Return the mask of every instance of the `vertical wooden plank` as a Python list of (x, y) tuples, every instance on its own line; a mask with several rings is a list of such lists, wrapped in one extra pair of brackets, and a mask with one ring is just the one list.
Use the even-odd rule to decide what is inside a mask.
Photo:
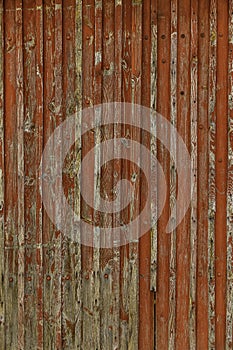
[[(54, 101), (54, 91), (53, 84), (54, 80), (53, 73), (54, 51), (54, 35), (53, 22), (54, 10), (50, 3), (50, 0), (44, 2), (43, 11), (43, 15), (44, 19), (43, 26), (44, 35), (43, 39), (44, 43), (44, 52), (43, 73), (44, 71), (43, 82), (44, 89), (43, 98), (43, 120), (44, 124), (43, 135), (43, 146), (46, 144), (52, 132), (52, 128), (51, 121), (53, 121)], [(54, 266), (54, 249), (52, 241), (53, 241), (53, 226), (48, 217), (44, 208), (43, 209), (43, 235), (42, 239), (43, 247), (43, 276), (44, 278), (43, 285), (43, 338), (44, 348), (50, 348), (55, 347), (54, 338), (54, 334), (56, 331), (56, 327), (54, 323), (53, 310), (52, 302), (54, 297), (51, 280), (53, 280), (53, 276), (51, 276), (51, 265)], [(50, 169), (51, 165), (47, 159), (43, 164), (43, 173)], [(42, 189), (42, 195), (43, 193), (43, 187)]]
[(24, 71), (24, 90), (25, 94), (24, 101), (24, 163), (25, 185), (25, 193), (24, 197), (25, 205), (25, 276), (24, 280), (25, 288), (25, 340), (25, 348), (32, 346), (41, 349), (43, 345), (42, 286), (42, 249), (41, 245), (42, 239), (42, 226), (41, 228), (42, 205), (39, 190), (39, 179), (40, 175), (38, 170), (42, 153), (43, 117), (43, 79), (42, 75), (43, 55), (42, 14), (42, 8), (40, 2), (23, 1), (23, 19), (24, 43), (23, 47)]
[[(151, 82), (151, 89), (150, 106), (151, 110), (155, 111), (157, 104), (157, 1), (153, 0), (151, 2), (151, 72), (150, 76)], [(155, 223), (151, 229), (151, 258), (150, 256), (151, 261), (150, 284), (150, 288), (152, 291), (156, 291), (157, 269), (157, 223)], [(156, 137), (155, 135), (151, 137), (151, 150), (152, 154), (156, 157), (156, 152), (157, 146), (156, 141)], [(156, 208), (154, 203), (152, 201), (151, 206), (151, 210), (156, 213)]]
[(18, 216), (17, 208), (18, 194), (17, 165), (17, 129), (16, 98), (16, 64), (15, 60), (16, 52), (16, 39), (15, 16), (15, 5), (14, 1), (9, 1), (5, 3), (4, 11), (5, 53), (4, 62), (5, 74), (4, 79), (5, 89), (8, 93), (4, 101), (5, 117), (5, 154), (9, 155), (5, 159), (5, 172), (7, 175), (7, 180), (5, 183), (5, 233), (5, 293), (5, 345), (6, 349), (14, 348), (18, 348), (18, 287), (17, 283), (18, 259), (18, 226), (17, 228)]
[(5, 204), (4, 191), (4, 111), (3, 107), (4, 103), (4, 16), (3, 1), (1, 1), (0, 6), (0, 249), (1, 253), (0, 264), (0, 274), (1, 278), (0, 291), (0, 347), (4, 349), (5, 347), (5, 302), (4, 279), (5, 270), (4, 257), (5, 259), (4, 246), (5, 241), (4, 238), (4, 208)]
[[(190, 29), (191, 7), (190, 1), (178, 1), (178, 30), (177, 34), (178, 38), (177, 65), (178, 63), (177, 76), (177, 131), (183, 139), (189, 152), (190, 150)], [(190, 303), (190, 208), (186, 214), (183, 220), (177, 228), (177, 247), (176, 252), (177, 268), (176, 291), (177, 289), (176, 302), (176, 348), (189, 349), (189, 325)], [(177, 161), (179, 165), (182, 159), (182, 155), (179, 149), (177, 149)]]
[(216, 54), (217, 32), (217, 15), (216, 2), (215, 0), (211, 0), (210, 5), (210, 26), (209, 49), (209, 121), (209, 125), (210, 129), (209, 134), (209, 143), (208, 147), (209, 157), (209, 184), (208, 188), (209, 196), (208, 204), (209, 208), (208, 219), (208, 264), (209, 276), (208, 280), (209, 288), (209, 313), (208, 318), (209, 330), (208, 334), (209, 344), (209, 349), (215, 349), (215, 223), (216, 201), (216, 192), (215, 169), (215, 160), (216, 146), (215, 142), (216, 134), (216, 93), (217, 89), (216, 82)]
[(44, 348), (43, 339), (43, 267), (43, 252), (42, 245), (43, 241), (42, 222), (42, 200), (40, 194), (39, 187), (40, 185), (39, 180), (42, 176), (41, 171), (39, 168), (40, 157), (42, 153), (43, 147), (43, 51), (43, 0), (37, 0), (36, 3), (36, 97), (37, 101), (36, 108), (36, 114), (37, 118), (36, 121), (38, 133), (37, 138), (37, 161), (38, 166), (36, 169), (36, 204), (37, 212), (35, 221), (37, 229), (36, 234), (36, 283), (35, 287), (37, 299), (37, 311), (36, 309), (37, 317), (37, 337), (36, 342), (38, 350)]
[[(100, 245), (101, 239), (98, 224), (99, 216), (96, 211), (94, 214), (94, 221), (95, 225), (94, 230), (94, 234), (93, 263), (94, 277), (93, 289), (94, 317), (93, 332), (95, 340), (94, 348), (100, 348), (102, 343), (101, 338), (101, 306), (101, 279), (102, 277), (100, 273), (100, 254), (101, 256)], [(94, 84), (94, 91), (93, 104), (97, 105), (101, 104), (103, 92), (102, 93), (103, 67), (103, 55), (102, 44), (104, 39), (103, 24), (103, 4), (102, 0), (98, 0), (95, 5), (95, 22), (94, 51), (95, 49), (94, 58), (94, 76), (93, 80)], [(99, 176), (100, 152), (95, 151), (94, 168), (99, 170), (94, 171), (94, 203), (96, 208), (100, 210), (98, 201), (100, 197), (100, 178)], [(95, 132), (95, 145), (100, 144), (101, 142), (101, 127), (96, 127)], [(102, 117), (97, 110), (94, 117), (96, 121)], [(112, 41), (113, 37), (106, 32), (107, 39)]]
[[(130, 87), (131, 95), (130, 102), (133, 104), (141, 104), (142, 82), (142, 2), (133, 0), (131, 4), (131, 10), (130, 47), (131, 72), (130, 79), (131, 89)], [(129, 291), (128, 299), (129, 303), (129, 348), (136, 348), (140, 347), (140, 330), (138, 330), (140, 309), (139, 300), (140, 287), (139, 282), (139, 240), (137, 239), (129, 243), (129, 273), (128, 277)], [(128, 164), (129, 170), (128, 179), (131, 179), (132, 193), (131, 198), (131, 202), (129, 205), (129, 223), (140, 215), (140, 187), (142, 184), (139, 174), (138, 166), (131, 162)], [(127, 134), (130, 139), (135, 141), (140, 142), (140, 130), (130, 126), (126, 128), (125, 138)], [(133, 160), (136, 156), (135, 151), (132, 147), (129, 151)], [(140, 224), (135, 229), (136, 237), (139, 236), (140, 230)], [(145, 274), (145, 278), (149, 280), (149, 276)], [(128, 239), (130, 236), (130, 232), (128, 232)], [(145, 338), (147, 338), (148, 332), (146, 336), (144, 333)], [(141, 302), (143, 303), (143, 299), (141, 298)], [(143, 331), (147, 331), (146, 327)]]
[[(170, 163), (168, 150), (158, 141), (157, 144), (157, 158), (162, 167), (166, 179), (167, 189), (167, 194), (164, 207), (158, 222), (158, 265), (157, 282), (156, 305), (156, 348), (160, 349), (164, 348), (168, 348), (169, 340), (168, 330), (169, 316), (169, 270), (170, 248), (170, 236), (166, 231), (166, 227), (169, 217), (169, 197), (170, 175)], [(158, 59), (157, 63), (158, 69), (157, 92), (157, 112), (161, 114), (164, 118), (170, 120), (170, 94), (167, 92), (170, 91), (170, 63), (171, 55), (170, 51), (171, 47), (171, 4), (167, 1), (158, 1)], [(158, 205), (160, 202), (164, 195), (160, 190), (160, 186), (161, 180), (158, 175)], [(157, 124), (157, 133), (162, 126)], [(169, 130), (167, 134), (169, 138)]]
[[(80, 305), (78, 305), (76, 295), (76, 279), (81, 277), (79, 271), (76, 271), (76, 263), (80, 264), (78, 253), (80, 254), (79, 247), (79, 242), (77, 242), (77, 237), (63, 237), (62, 242), (62, 297), (62, 349), (71, 349), (76, 348), (77, 344), (76, 340), (76, 336), (80, 337), (80, 332), (76, 335), (76, 323), (81, 311)], [(76, 112), (76, 98), (75, 94), (76, 86), (75, 67), (76, 69), (75, 52), (75, 43), (76, 5), (74, 0), (70, 0), (63, 3), (62, 13), (63, 17), (63, 30), (62, 34), (63, 46), (62, 52), (63, 62), (63, 100), (62, 117), (64, 121)], [(80, 154), (79, 150), (81, 146), (77, 141), (71, 148), (65, 159), (63, 170), (63, 187), (65, 195), (72, 209), (75, 210), (75, 177), (78, 177)], [(70, 219), (67, 214), (67, 226), (70, 225)], [(73, 130), (73, 136), (75, 136), (75, 130)]]
[[(44, 2), (44, 134), (44, 143), (45, 145), (54, 130), (62, 120), (61, 118), (62, 108), (62, 16), (62, 9), (61, 2), (58, 1), (54, 2), (49, 0)], [(44, 293), (44, 347), (60, 349), (62, 345), (61, 338), (61, 235), (50, 221), (45, 211), (43, 212), (43, 255), (44, 277), (44, 283), (43, 287)], [(43, 165), (43, 173), (50, 174), (53, 170), (55, 165), (56, 159), (46, 159)], [(51, 201), (50, 205), (53, 206), (52, 191), (50, 194)]]
[[(129, 273), (129, 244), (127, 246), (122, 234), (121, 236), (120, 261), (120, 334), (120, 348), (124, 349), (128, 349), (129, 340), (130, 336), (129, 331), (129, 302), (128, 298), (129, 292), (129, 287), (127, 277)], [(121, 96), (122, 102), (131, 102), (132, 93), (131, 76), (131, 34), (132, 12), (132, 2), (124, 0), (122, 2), (122, 98)], [(130, 179), (128, 164), (122, 161), (122, 178), (126, 179)], [(127, 208), (121, 212), (121, 222), (126, 225), (129, 220), (129, 213)], [(121, 137), (127, 137), (127, 129), (124, 123), (124, 115), (122, 111), (122, 132)]]
[[(115, 0), (115, 17), (114, 30), (115, 34), (114, 51), (115, 73), (114, 77), (115, 81), (114, 92), (114, 101), (119, 102), (121, 101), (122, 83), (122, 0)], [(113, 348), (120, 348), (120, 246), (115, 247), (113, 243), (114, 265), (114, 277), (113, 275), (114, 283), (113, 287), (114, 289), (114, 298), (113, 317), (114, 321), (113, 338)], [(115, 110), (114, 125), (114, 136), (115, 142), (121, 135), (121, 108)], [(121, 160), (115, 159), (113, 165), (114, 169), (113, 186), (113, 190), (121, 178), (122, 163)], [(120, 227), (121, 223), (121, 217), (120, 212), (113, 214), (113, 227)], [(119, 199), (120, 203), (122, 194), (118, 193)]]
[[(94, 74), (95, 50), (95, 18), (95, 1), (91, 0), (83, 0), (82, 19), (82, 45), (83, 49), (82, 56), (82, 98), (83, 102), (82, 107), (86, 108), (94, 106), (94, 88), (93, 84)], [(82, 347), (87, 347), (88, 346), (92, 348), (95, 346), (96, 338), (96, 333), (94, 338), (92, 333), (93, 323), (93, 247), (82, 246), (81, 252), (82, 262), (82, 318), (83, 322), (82, 329)], [(92, 203), (94, 199), (94, 159), (93, 157), (89, 172), (90, 173), (81, 175), (82, 187), (84, 191), (86, 186), (91, 187)], [(89, 132), (82, 136), (82, 158), (94, 147), (95, 141), (94, 133)], [(81, 200), (81, 219), (89, 223), (94, 222), (94, 210)], [(81, 226), (81, 236), (86, 235)]]
[[(113, 331), (115, 326), (113, 323), (113, 282), (114, 272), (113, 250), (110, 248), (100, 248), (100, 292), (101, 296), (100, 301), (100, 328), (101, 332), (100, 337), (103, 348), (113, 348)], [(102, 102), (106, 103), (114, 101), (114, 74), (115, 70), (114, 53), (114, 37), (115, 39), (114, 26), (115, 4), (113, 0), (102, 0), (102, 11), (103, 16), (102, 21), (102, 39), (102, 71), (103, 75), (102, 80)], [(100, 193), (103, 198), (109, 201), (113, 201), (113, 162), (109, 162), (102, 165), (101, 170), (100, 189)], [(100, 215), (100, 226), (102, 227), (111, 228), (113, 224), (113, 215), (106, 212), (106, 208), (101, 207), (102, 215)], [(113, 125), (106, 125), (101, 127), (101, 142), (108, 140), (113, 138)], [(101, 118), (102, 123), (108, 122), (109, 113), (114, 113), (113, 109), (108, 106), (103, 106)], [(113, 243), (112, 237), (100, 237), (101, 247)], [(109, 146), (106, 152), (113, 160), (113, 147)], [(106, 159), (106, 155), (104, 151), (100, 153), (101, 162)]]
[(18, 276), (17, 280), (18, 284), (18, 293), (17, 297), (18, 305), (18, 348), (23, 349), (24, 347), (24, 317), (25, 319), (24, 310), (24, 267), (25, 263), (24, 258), (25, 253), (24, 240), (24, 91), (23, 68), (23, 32), (22, 19), (23, 15), (22, 0), (16, 0), (16, 11), (15, 15), (16, 29), (16, 53), (15, 57), (16, 69), (16, 112), (17, 134), (17, 181), (18, 193), (17, 202), (18, 218), (17, 223), (18, 243), (19, 247), (18, 254)]
[[(76, 90), (75, 94), (77, 107), (77, 112), (81, 111), (82, 105), (82, 1), (76, 0), (75, 3), (75, 65), (76, 75), (75, 86)], [(81, 302), (82, 294), (82, 288), (81, 253), (81, 233), (80, 231), (77, 238), (76, 253), (75, 278), (76, 278), (76, 303), (77, 313), (75, 316), (75, 349), (81, 349), (82, 343), (82, 306)], [(79, 177), (75, 177), (75, 199), (74, 208), (76, 213), (80, 216), (80, 206), (81, 202), (80, 197), (80, 182)], [(76, 147), (81, 147), (81, 118), (77, 118), (76, 127), (76, 139), (77, 137)], [(77, 162), (80, 168), (81, 158), (81, 152), (78, 152), (76, 155)]]
[[(151, 232), (149, 231), (142, 236), (140, 236), (139, 245), (139, 316), (139, 338), (138, 349), (150, 349), (154, 348), (154, 291), (150, 289), (151, 259)], [(141, 63), (142, 67), (141, 90), (141, 105), (146, 106), (149, 110), (151, 103), (151, 1), (142, 2), (142, 46)], [(149, 222), (151, 221), (151, 212), (150, 195), (147, 190), (148, 185), (147, 182), (151, 179), (146, 179), (142, 176), (140, 186), (140, 213), (147, 204), (147, 217), (142, 219)], [(151, 136), (142, 130), (149, 129), (151, 125), (150, 114), (146, 115), (143, 112), (141, 123), (142, 127), (141, 136), (141, 144), (150, 150), (151, 148)], [(150, 157), (141, 157), (141, 168), (146, 169), (149, 175), (151, 171), (151, 164)], [(143, 224), (141, 221), (140, 230), (143, 230)], [(151, 176), (154, 176), (153, 171)]]
[[(54, 115), (53, 115), (55, 122), (56, 127), (63, 122), (63, 117), (63, 51), (63, 0), (55, 0), (54, 3), (54, 69), (53, 74), (54, 72)], [(61, 232), (57, 231), (56, 227), (55, 234), (56, 237), (55, 242), (55, 261), (54, 270), (55, 274), (54, 276), (56, 280), (54, 284), (56, 305), (55, 311), (56, 323), (56, 330), (55, 335), (54, 344), (58, 350), (63, 348), (62, 339), (62, 316), (61, 293), (61, 289), (62, 255), (61, 249), (62, 249), (62, 238)], [(56, 186), (59, 186), (61, 196), (63, 189), (62, 185), (62, 181)], [(60, 208), (55, 208), (55, 216), (59, 215)], [(59, 159), (62, 155), (62, 151), (61, 149), (57, 156)], [(62, 133), (60, 133), (60, 137), (62, 138)]]
[(33, 156), (37, 154), (37, 139), (33, 136), (39, 132), (35, 121), (36, 105), (37, 96), (36, 95), (36, 52), (36, 39), (35, 26), (36, 10), (32, 1), (23, 1), (23, 53), (24, 75), (24, 109), (25, 113), (24, 120), (24, 161), (25, 183), (25, 193), (24, 197), (25, 203), (25, 286), (25, 345), (26, 349), (31, 345), (35, 347), (38, 345), (35, 343), (36, 337), (32, 337), (32, 330), (37, 329), (36, 298), (34, 291), (37, 273), (36, 268), (36, 234), (37, 228), (35, 224), (37, 214), (36, 199), (36, 170), (38, 166), (37, 156)]
[[(176, 117), (177, 101), (176, 99), (177, 95), (176, 89), (177, 69), (177, 1), (171, 1), (171, 49), (170, 72), (170, 92), (171, 96), (170, 100), (171, 110), (171, 121), (172, 125), (176, 126)], [(174, 349), (175, 345), (175, 309), (176, 305), (175, 301), (176, 295), (176, 273), (175, 275), (176, 267), (176, 230), (171, 231), (170, 259), (169, 274), (170, 275), (169, 288), (169, 321), (168, 328), (169, 344), (168, 349)], [(176, 196), (176, 189), (177, 185), (176, 176), (175, 161), (175, 157), (170, 159), (170, 211), (173, 207), (175, 202)], [(176, 149), (176, 140), (171, 136), (171, 149)]]
[(217, 77), (216, 124), (216, 158), (215, 162), (216, 178), (216, 216), (215, 239), (215, 263), (216, 269), (215, 273), (216, 283), (216, 291), (215, 306), (216, 310), (215, 327), (216, 327), (215, 344), (215, 349), (224, 349), (226, 344), (226, 270), (227, 248), (226, 221), (227, 211), (226, 207), (227, 197), (227, 152), (228, 148), (227, 141), (228, 130), (227, 132), (228, 122), (228, 91), (227, 87), (228, 75), (228, 2), (218, 1), (217, 4)]
[(229, 350), (233, 347), (233, 239), (232, 235), (233, 229), (233, 206), (232, 202), (233, 190), (233, 132), (232, 134), (233, 126), (233, 3), (231, 0), (229, 3), (229, 50), (228, 56), (229, 60), (228, 68), (229, 72), (228, 101), (228, 164), (228, 173), (227, 196), (227, 295), (226, 300), (227, 304), (226, 309), (226, 349)]
[(199, 33), (198, 40), (198, 109), (197, 150), (198, 154), (197, 159), (198, 172), (197, 193), (198, 199), (197, 206), (197, 282), (197, 348), (208, 348), (208, 193), (206, 189), (208, 186), (208, 154), (206, 151), (208, 148), (208, 132), (209, 128), (208, 117), (208, 68), (209, 60), (208, 53), (209, 29), (209, 1), (203, 1), (199, 3), (198, 16), (199, 21), (198, 26)]
[[(198, 0), (193, 0), (191, 4), (191, 62), (190, 66), (191, 72), (191, 83), (191, 113), (190, 117), (191, 121), (191, 165), (194, 178), (197, 179), (197, 122), (198, 114), (197, 110), (198, 90), (198, 19), (199, 21), (198, 12)], [(190, 333), (190, 348), (196, 348), (196, 321), (197, 299), (196, 293), (197, 253), (197, 181), (193, 185), (193, 191), (191, 203), (191, 215), (190, 238), (190, 248), (191, 252), (190, 261)]]

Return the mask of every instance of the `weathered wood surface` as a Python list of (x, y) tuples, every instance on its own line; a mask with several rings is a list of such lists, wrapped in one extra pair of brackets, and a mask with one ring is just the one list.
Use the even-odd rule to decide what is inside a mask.
[[(233, 94), (233, 0), (214, 0), (6, 0), (0, 2), (0, 257), (0, 349), (133, 349), (206, 349), (229, 350), (233, 348)], [(185, 142), (191, 156), (191, 165), (194, 176), (193, 194), (189, 209), (180, 225), (170, 234), (166, 234), (166, 226), (179, 189), (179, 180), (175, 167), (176, 161), (183, 158), (178, 149), (172, 159), (166, 147), (145, 132), (124, 124), (124, 115), (119, 109), (114, 115), (116, 124), (98, 128), (81, 136), (82, 120), (77, 118), (74, 133), (78, 139), (65, 159), (62, 176), (63, 189), (71, 207), (86, 221), (93, 224), (93, 247), (84, 246), (59, 232), (49, 218), (43, 205), (39, 189), (41, 176), (40, 165), (43, 148), (56, 127), (80, 109), (112, 101), (130, 102), (153, 108), (160, 113), (175, 126)], [(105, 155), (96, 150), (93, 154), (89, 173), (78, 177), (82, 158), (95, 146), (108, 139), (121, 137), (134, 139), (151, 149), (163, 168), (167, 184), (167, 196), (161, 216), (150, 232), (126, 245), (123, 238), (121, 247), (98, 248), (103, 242), (98, 225), (108, 227), (123, 225), (137, 216), (145, 205), (147, 184), (136, 164), (116, 159), (102, 167), (100, 177), (97, 173), (100, 161)], [(117, 183), (122, 177), (132, 181), (132, 203), (120, 213), (100, 213), (99, 195), (113, 201)], [(95, 204), (95, 210), (81, 199), (80, 190), (91, 183), (90, 192)], [(52, 174), (57, 159), (46, 159), (41, 170)], [(157, 177), (157, 199), (162, 198), (161, 180)], [(140, 163), (150, 168), (150, 159), (142, 158)], [(93, 118), (106, 118), (104, 109), (102, 115), (93, 114)], [(176, 142), (171, 138), (171, 148), (176, 150)], [(147, 120), (142, 118), (141, 127), (146, 127)], [(149, 218), (153, 202), (147, 209)], [(124, 200), (125, 193), (120, 193), (120, 201)], [(114, 147), (107, 149), (114, 156)], [(132, 155), (133, 149), (126, 151)]]

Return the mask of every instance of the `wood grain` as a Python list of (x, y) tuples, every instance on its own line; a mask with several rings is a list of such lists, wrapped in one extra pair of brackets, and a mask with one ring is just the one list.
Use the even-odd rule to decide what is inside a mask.
[[(0, 0), (0, 284), (0, 349), (171, 349), (233, 349), (233, 287), (232, 282), (233, 260), (233, 204), (233, 133), (233, 2), (222, 0), (63, 0)], [(121, 108), (108, 110), (106, 104), (99, 114), (91, 110), (93, 106), (114, 101), (134, 103), (156, 110), (175, 126), (182, 137), (190, 153), (194, 181), (190, 206), (182, 222), (170, 234), (166, 234), (166, 226), (178, 194), (180, 180), (175, 164), (182, 161), (182, 154), (175, 140), (168, 134), (171, 149), (175, 151), (175, 158), (171, 157), (167, 148), (153, 135), (124, 123), (126, 116)], [(76, 237), (68, 237), (58, 230), (48, 217), (40, 193), (40, 178), (52, 175), (58, 158), (45, 159), (40, 170), (42, 152), (54, 129), (72, 115), (76, 115), (76, 127), (71, 131), (76, 140), (66, 156), (58, 186), (65, 195), (72, 209), (87, 223), (92, 225), (91, 246), (80, 244), (86, 233), (82, 225)], [(148, 203), (147, 182), (138, 166), (132, 162), (115, 159), (119, 137), (133, 139), (147, 147), (160, 162), (166, 179), (167, 195), (164, 208), (158, 221), (145, 235), (131, 242), (125, 240), (124, 225), (138, 216), (146, 204), (147, 220), (156, 209), (156, 203)], [(132, 188), (130, 205), (118, 213), (101, 213), (100, 196), (114, 205), (117, 184), (122, 179), (130, 180)], [(109, 112), (114, 114), (114, 124), (100, 127), (81, 135), (85, 121), (78, 111), (88, 108), (93, 119), (105, 121)], [(79, 174), (82, 160), (89, 151), (102, 142), (111, 139), (115, 142), (105, 153), (95, 149), (87, 172)], [(99, 235), (102, 227), (121, 226), (121, 246), (111, 237)], [(95, 208), (85, 203), (80, 191), (88, 188)], [(46, 194), (56, 215), (60, 213), (55, 203), (52, 186)], [(140, 165), (151, 171), (151, 158), (140, 155)], [(157, 202), (163, 198), (162, 179), (157, 177)], [(149, 115), (141, 115), (141, 129), (149, 127)], [(100, 163), (108, 153), (114, 160), (100, 167)], [(141, 221), (134, 233), (139, 235), (144, 226)], [(128, 190), (117, 198), (123, 203)], [(133, 147), (127, 149), (128, 155), (135, 156)], [(67, 226), (72, 224), (70, 217), (64, 215)], [(156, 124), (152, 132), (161, 131), (161, 125)], [(99, 247), (108, 241), (113, 245), (108, 248)], [(56, 157), (64, 156), (61, 147)]]

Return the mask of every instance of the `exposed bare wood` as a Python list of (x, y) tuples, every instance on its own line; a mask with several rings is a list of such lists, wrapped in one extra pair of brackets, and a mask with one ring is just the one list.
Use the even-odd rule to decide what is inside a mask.
[[(0, 349), (136, 349), (188, 349), (231, 350), (233, 345), (233, 242), (232, 238), (233, 224), (232, 187), (233, 171), (233, 14), (233, 2), (222, 0), (131, 0), (6, 0), (0, 2), (0, 274)], [(193, 194), (189, 208), (182, 222), (169, 235), (166, 231), (167, 223), (177, 199), (180, 178), (175, 165), (184, 159), (175, 139), (168, 134), (169, 141), (166, 148), (156, 137), (162, 126), (153, 124), (152, 135), (140, 129), (124, 123), (127, 116), (121, 108), (115, 110), (106, 106), (95, 112), (89, 107), (114, 101), (130, 102), (155, 109), (174, 126), (182, 137), (190, 153), (193, 176)], [(45, 187), (39, 188), (42, 177), (52, 173), (64, 151), (61, 146), (56, 156), (44, 159), (41, 170), (40, 165), (43, 149), (56, 127), (73, 115), (77, 116), (72, 136), (77, 138), (65, 158), (61, 177), (57, 182), (61, 196), (63, 191), (71, 208), (92, 228), (89, 245), (82, 245), (86, 232), (82, 224), (76, 236), (64, 235), (51, 221), (43, 204), (43, 194), (47, 196), (55, 215), (59, 215), (60, 209), (55, 204), (52, 187), (45, 194)], [(148, 201), (147, 182), (140, 167), (145, 167), (153, 177), (155, 169), (151, 169), (151, 157), (140, 154), (139, 166), (133, 162), (115, 158), (119, 137), (131, 139), (144, 145), (159, 160), (166, 179), (167, 195), (159, 221), (145, 235), (127, 243), (125, 226), (139, 215), (147, 204), (147, 220), (156, 213), (157, 203)], [(119, 200), (122, 204), (128, 193), (132, 195), (130, 205), (116, 213), (104, 212), (99, 198), (115, 201), (117, 184), (122, 178), (131, 181), (131, 191), (120, 192)], [(101, 126), (81, 136), (86, 119), (77, 112), (88, 107), (93, 120), (105, 121), (110, 113), (114, 115), (115, 124)], [(82, 172), (82, 160), (95, 146), (112, 138), (114, 143), (104, 152), (95, 147), (89, 166), (89, 171)], [(100, 234), (102, 227), (121, 227), (121, 241)], [(163, 196), (162, 179), (158, 175), (156, 189), (159, 204)], [(94, 206), (87, 204), (80, 193), (88, 187)], [(141, 115), (141, 129), (150, 127), (149, 115)], [(144, 224), (142, 219), (132, 234), (139, 236)], [(99, 167), (106, 155), (111, 155), (114, 160)], [(64, 216), (66, 226), (73, 224), (68, 213)], [(135, 150), (129, 146), (125, 152), (134, 158)], [(169, 150), (176, 155), (170, 158)]]
[(216, 130), (216, 55), (217, 33), (217, 15), (216, 2), (215, 0), (211, 0), (210, 5), (210, 23), (209, 58), (209, 129), (210, 127), (208, 144), (209, 156), (209, 183), (208, 190), (209, 194), (208, 226), (208, 282), (209, 290), (208, 297), (209, 309), (208, 322), (209, 326), (208, 329), (209, 349), (214, 349), (215, 345), (215, 223), (216, 201), (215, 167), (215, 156), (216, 148), (215, 144)]

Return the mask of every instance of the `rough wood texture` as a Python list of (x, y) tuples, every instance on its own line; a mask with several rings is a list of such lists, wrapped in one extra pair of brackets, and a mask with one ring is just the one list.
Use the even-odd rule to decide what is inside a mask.
[(217, 21), (216, 2), (215, 0), (211, 0), (210, 5), (210, 29), (209, 52), (209, 129), (208, 151), (209, 153), (209, 185), (208, 190), (209, 194), (208, 215), (208, 283), (209, 290), (208, 297), (209, 310), (208, 315), (208, 332), (209, 348), (214, 350), (215, 344), (215, 223), (216, 201), (215, 164), (215, 158), (216, 146), (215, 146), (216, 130), (216, 65)]
[[(233, 346), (233, 88), (233, 0), (6, 0), (0, 2), (0, 278), (0, 349), (46, 349), (137, 350), (189, 349), (230, 350)], [(100, 127), (81, 136), (83, 118), (77, 117), (73, 134), (77, 139), (65, 159), (60, 184), (70, 205), (86, 222), (93, 224), (93, 247), (81, 245), (80, 240), (85, 233), (83, 226), (76, 240), (61, 233), (49, 219), (40, 197), (40, 180), (42, 176), (52, 174), (57, 160), (53, 157), (44, 161), (41, 173), (40, 164), (43, 148), (57, 126), (81, 109), (112, 101), (132, 102), (155, 109), (174, 125), (184, 140), (190, 153), (192, 170), (194, 175), (193, 194), (189, 209), (180, 225), (168, 235), (166, 225), (177, 197), (180, 180), (176, 170), (176, 161), (182, 159), (176, 141), (168, 134), (171, 149), (176, 150), (174, 159), (170, 157), (169, 151), (156, 137), (156, 132), (161, 132), (161, 125), (154, 125), (152, 138), (148, 133), (123, 123), (126, 116), (121, 110), (114, 111), (115, 124)], [(100, 227), (123, 226), (137, 216), (146, 204), (147, 184), (137, 165), (128, 161), (116, 159), (98, 168), (105, 155), (96, 148), (90, 163), (89, 171), (78, 176), (82, 160), (93, 147), (113, 137), (116, 145), (119, 137), (132, 138), (146, 146), (157, 157), (164, 171), (167, 187), (166, 201), (159, 221), (142, 237), (127, 244), (122, 234), (120, 248), (113, 242), (110, 248), (98, 248), (105, 238), (100, 235)], [(100, 197), (110, 200), (115, 199), (117, 182), (123, 178), (132, 182), (131, 204), (119, 213), (101, 213)], [(80, 190), (88, 185), (95, 208), (88, 205), (81, 196)], [(91, 115), (96, 120), (104, 120), (107, 111), (105, 106), (101, 112)], [(157, 200), (162, 199), (161, 179), (157, 176)], [(141, 157), (140, 164), (150, 169), (150, 159)], [(148, 118), (142, 114), (141, 128), (148, 126)], [(147, 207), (148, 220), (155, 207), (155, 202)], [(112, 146), (106, 151), (114, 157), (117, 148)], [(119, 199), (123, 204), (126, 193), (120, 193)], [(133, 155), (134, 149), (129, 147), (128, 154)], [(139, 232), (144, 223), (134, 229)], [(53, 205), (52, 188), (49, 193)], [(58, 157), (63, 155), (61, 148)], [(70, 224), (68, 215), (66, 225)]]
[[(167, 234), (165, 229), (168, 221), (169, 215), (170, 198), (169, 187), (167, 187), (167, 193), (165, 205), (162, 214), (158, 221), (158, 264), (157, 277), (156, 300), (156, 347), (159, 349), (168, 348), (169, 340), (168, 330), (169, 318), (169, 270), (170, 248), (170, 242), (171, 236)], [(171, 47), (171, 4), (162, 0), (157, 3), (158, 18), (157, 27), (158, 25), (157, 40), (158, 49), (157, 64), (158, 69), (157, 86), (157, 103), (156, 110), (167, 119), (170, 120), (170, 95), (168, 91), (170, 92), (170, 69)], [(161, 142), (157, 142), (157, 157), (163, 169), (167, 182), (167, 186), (169, 186), (170, 180), (170, 159), (168, 151)], [(161, 179), (158, 175), (158, 203), (160, 202), (163, 195), (164, 190), (161, 186)], [(156, 131), (159, 132), (160, 125), (156, 125), (157, 129)]]
[(199, 35), (198, 26), (198, 1), (194, 0), (191, 3), (191, 83), (191, 98), (190, 102), (191, 106), (191, 116), (190, 114), (191, 122), (191, 164), (193, 173), (195, 176), (195, 180), (193, 188), (193, 194), (191, 204), (191, 216), (190, 239), (191, 252), (190, 255), (190, 328), (189, 332), (190, 340), (190, 348), (195, 350), (197, 344), (196, 329), (197, 325), (196, 321), (197, 313), (197, 304), (196, 300), (197, 296), (196, 290), (197, 280), (196, 261), (197, 257), (197, 180), (196, 182), (197, 174), (197, 129), (198, 107), (197, 101), (198, 95), (198, 33)]
[[(178, 22), (177, 27), (177, 108), (177, 129), (184, 141), (189, 152), (191, 148), (191, 131), (190, 124), (191, 120), (190, 115), (190, 97), (191, 93), (190, 89), (191, 83), (191, 69), (190, 65), (191, 57), (191, 35), (190, 31), (191, 21), (191, 1), (182, 0), (178, 2), (177, 18)], [(189, 336), (190, 300), (190, 261), (191, 257), (190, 236), (190, 209), (189, 209), (180, 225), (177, 227), (176, 236), (176, 270), (177, 274), (176, 283), (176, 347), (185, 349), (189, 347), (190, 336)], [(182, 163), (182, 153), (177, 150), (177, 161)]]
[(228, 99), (228, 109), (229, 107), (228, 116), (228, 176), (227, 203), (227, 296), (226, 333), (226, 349), (229, 350), (233, 347), (233, 200), (232, 202), (233, 194), (233, 132), (232, 134), (233, 126), (233, 107), (232, 103), (233, 99), (233, 2), (230, 0), (229, 7), (229, 59), (228, 66), (229, 72)]
[(207, 151), (208, 147), (208, 132), (209, 128), (208, 119), (208, 76), (209, 52), (204, 48), (208, 47), (209, 33), (209, 0), (199, 2), (198, 15), (198, 86), (197, 133), (197, 167), (198, 171), (197, 186), (197, 265), (197, 274), (196, 281), (197, 285), (196, 296), (197, 307), (196, 312), (197, 325), (196, 329), (197, 335), (197, 339), (196, 348), (208, 348), (208, 262), (208, 193), (206, 190), (208, 187), (208, 155)]

